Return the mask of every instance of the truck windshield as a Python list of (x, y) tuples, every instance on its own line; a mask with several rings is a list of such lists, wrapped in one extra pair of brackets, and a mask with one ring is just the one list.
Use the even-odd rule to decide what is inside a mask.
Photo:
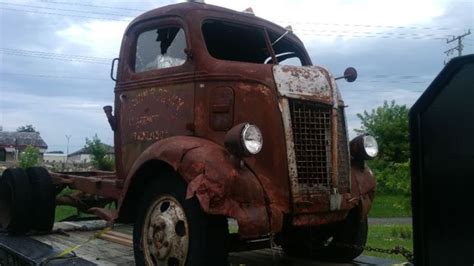
[(263, 29), (259, 29), (254, 27), (250, 27), (234, 23), (212, 20), (206, 20), (201, 27), (207, 48), (211, 56), (218, 59), (254, 63), (264, 63), (266, 59), (270, 56), (265, 40)]
[[(210, 55), (217, 59), (244, 62), (263, 64), (276, 64), (272, 59), (266, 43), (263, 29), (243, 25), (235, 23), (212, 20), (206, 20), (202, 26), (202, 30), (205, 42)], [(274, 44), (273, 49), (279, 64), (292, 65), (297, 65), (299, 66), (308, 64), (299, 50), (286, 36)], [(282, 35), (274, 32), (269, 32), (270, 42), (277, 40)]]

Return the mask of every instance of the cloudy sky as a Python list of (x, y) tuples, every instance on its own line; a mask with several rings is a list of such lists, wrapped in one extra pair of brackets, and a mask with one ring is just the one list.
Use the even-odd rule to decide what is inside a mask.
[[(102, 106), (113, 104), (113, 82), (109, 79), (110, 60), (118, 56), (122, 34), (126, 26), (133, 18), (147, 10), (182, 1), (140, 0), (131, 1), (121, 0), (17, 0), (0, 0), (0, 124), (4, 130), (11, 131), (24, 124), (33, 124), (48, 144), (51, 150), (66, 150), (66, 135), (71, 135), (70, 152), (83, 147), (85, 138), (97, 134), (105, 143), (113, 143), (113, 136), (102, 110)], [(314, 63), (327, 67), (336, 75), (342, 73), (347, 66), (354, 66), (359, 72), (359, 79), (353, 83), (340, 82), (339, 85), (346, 103), (350, 130), (360, 127), (356, 114), (377, 107), (387, 100), (411, 106), (442, 68), (445, 60), (449, 59), (444, 52), (456, 44), (445, 42), (450, 36), (463, 34), (469, 29), (474, 30), (474, 1), (397, 0), (363, 0), (357, 1), (345, 0), (323, 1), (306, 0), (292, 1), (271, 1), (243, 0), (237, 1), (209, 0), (205, 2), (241, 11), (251, 6), (256, 15), (275, 22), (283, 26), (292, 25), (295, 32), (304, 42)], [(464, 54), (474, 53), (474, 33), (464, 39)]]

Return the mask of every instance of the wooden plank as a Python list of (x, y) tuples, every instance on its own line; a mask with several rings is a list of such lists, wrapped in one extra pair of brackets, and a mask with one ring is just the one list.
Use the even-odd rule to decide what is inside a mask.
[(101, 236), (98, 238), (112, 242), (123, 245), (133, 248), (133, 240), (126, 238), (121, 237), (110, 234), (105, 234)]
[(118, 232), (114, 230), (112, 230), (108, 232), (107, 231), (106, 235), (110, 235), (126, 239), (132, 241), (133, 241), (133, 239), (132, 235), (128, 234), (123, 234), (125, 233)]

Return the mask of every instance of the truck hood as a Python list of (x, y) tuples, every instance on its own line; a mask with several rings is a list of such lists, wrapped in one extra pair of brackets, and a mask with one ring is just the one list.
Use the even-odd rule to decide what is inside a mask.
[(276, 65), (272, 67), (276, 86), (280, 96), (318, 101), (330, 104), (334, 104), (334, 100), (341, 101), (341, 97), (335, 81), (331, 74), (325, 68), (318, 66), (298, 66)]

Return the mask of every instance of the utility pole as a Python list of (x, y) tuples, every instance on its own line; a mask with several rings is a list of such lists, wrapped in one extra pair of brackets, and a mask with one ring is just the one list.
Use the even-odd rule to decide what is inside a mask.
[(66, 158), (68, 158), (69, 152), (69, 146), (70, 138), (73, 136), (71, 135), (65, 135), (65, 136), (67, 140), (67, 149)]
[[(469, 30), (468, 28), (468, 32), (464, 34), (457, 36), (456, 38), (454, 35), (451, 39), (447, 39), (446, 43), (448, 44), (457, 40), (457, 46), (451, 48), (445, 51), (446, 56), (448, 56), (453, 53), (454, 49), (458, 51), (458, 56), (462, 56), (462, 52), (464, 47), (462, 43), (462, 39), (466, 36), (471, 34), (470, 28)], [(446, 65), (446, 60), (445, 63)]]

